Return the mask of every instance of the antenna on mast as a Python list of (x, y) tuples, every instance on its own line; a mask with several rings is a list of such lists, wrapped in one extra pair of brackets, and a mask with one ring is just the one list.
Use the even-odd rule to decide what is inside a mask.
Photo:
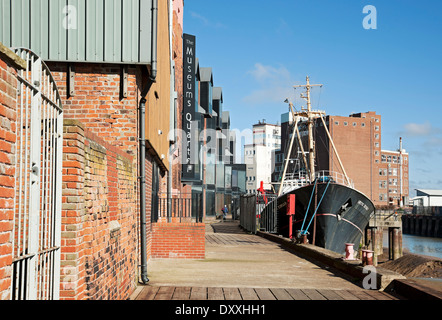
[(309, 164), (310, 181), (314, 180), (315, 173), (314, 158), (314, 152), (313, 129), (313, 122), (317, 115), (317, 112), (312, 112), (311, 107), (310, 91), (312, 87), (322, 87), (322, 84), (310, 84), (309, 76), (306, 76), (306, 85), (295, 85), (293, 89), (300, 88), (305, 88), (306, 90), (305, 96), (303, 93), (299, 96), (307, 101), (307, 109), (300, 107), (305, 112), (305, 115), (308, 119), (307, 123), (308, 125), (308, 135), (309, 139), (308, 142)]

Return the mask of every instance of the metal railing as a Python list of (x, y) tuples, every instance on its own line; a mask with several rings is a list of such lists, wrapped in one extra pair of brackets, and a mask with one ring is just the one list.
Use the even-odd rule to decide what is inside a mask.
[[(304, 186), (310, 184), (310, 180), (307, 174), (298, 172), (299, 173), (291, 173), (286, 175), (284, 182), (282, 186), (283, 189), (282, 194), (288, 193), (293, 190)], [(347, 179), (344, 174), (334, 171), (321, 170), (315, 173), (315, 179), (321, 182), (327, 182), (330, 180), (336, 183), (340, 184), (354, 188), (354, 184), (353, 180), (349, 178)]]
[(252, 195), (242, 195), (240, 202), (240, 226), (250, 233), (255, 233), (259, 230), (272, 233), (276, 232), (277, 224), (277, 196), (272, 194), (263, 196), (254, 194)]
[(442, 216), (442, 207), (438, 206), (413, 206), (412, 210), (412, 214), (418, 215), (435, 216)]
[(257, 221), (256, 212), (257, 208), (256, 201), (256, 195), (252, 194), (247, 195), (241, 195), (240, 200), (240, 226), (247, 231), (252, 233), (256, 233), (257, 227)]
[(277, 216), (278, 207), (277, 203), (278, 203), (276, 195), (268, 195), (267, 198), (268, 200), (267, 205), (264, 204), (258, 215), (259, 221), (259, 230), (266, 232), (272, 233), (276, 233), (277, 229), (278, 215)]
[(202, 194), (188, 194), (190, 195), (169, 196), (163, 195), (159, 195), (157, 199), (158, 203), (156, 212), (152, 212), (152, 222), (202, 222), (203, 215), (202, 204)]
[(60, 280), (61, 210), (62, 182), (63, 114), (61, 101), (56, 84), (48, 68), (42, 59), (28, 49), (15, 49), (16, 54), (26, 61), (26, 69), (18, 71), (17, 78), (17, 137), (15, 154), (16, 164), (16, 192), (14, 222), (14, 228), (12, 240), (13, 255), (11, 280), (12, 284), (11, 300), (47, 300), (59, 298)]
[(348, 178), (348, 182), (346, 176), (341, 173), (333, 171), (329, 171), (323, 170), (315, 173), (315, 179), (320, 179), (317, 181), (327, 182), (331, 179), (333, 182), (344, 185), (349, 187), (354, 188), (354, 183), (352, 179)]

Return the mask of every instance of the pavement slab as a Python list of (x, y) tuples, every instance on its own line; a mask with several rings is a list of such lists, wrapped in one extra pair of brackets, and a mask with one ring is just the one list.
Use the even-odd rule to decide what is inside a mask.
[(365, 290), (349, 279), (325, 266), (320, 266), (284, 249), (278, 244), (258, 236), (246, 233), (241, 229), (236, 221), (216, 222), (207, 225), (206, 232), (206, 259), (149, 259), (148, 268), (149, 286), (205, 287), (210, 288), (218, 287), (227, 288), (281, 288), (323, 290)]

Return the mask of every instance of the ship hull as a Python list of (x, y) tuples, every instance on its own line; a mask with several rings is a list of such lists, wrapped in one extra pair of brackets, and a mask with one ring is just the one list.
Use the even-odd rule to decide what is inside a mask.
[[(289, 217), (287, 214), (287, 198), (289, 194), (294, 194), (296, 198), (295, 214), (292, 220), (293, 224), (292, 228), (293, 236), (300, 230), (306, 230), (308, 225), (308, 242), (316, 245), (341, 254), (345, 252), (345, 243), (354, 243), (354, 249), (357, 250), (365, 229), (368, 224), (371, 215), (375, 212), (375, 208), (371, 200), (357, 190), (340, 184), (330, 183), (327, 188), (327, 183), (318, 183), (316, 187), (315, 193), (313, 193), (314, 185), (308, 185), (294, 190), (277, 198), (278, 208), (277, 232), (283, 236), (289, 237)], [(315, 207), (315, 197), (318, 208), (314, 217)]]

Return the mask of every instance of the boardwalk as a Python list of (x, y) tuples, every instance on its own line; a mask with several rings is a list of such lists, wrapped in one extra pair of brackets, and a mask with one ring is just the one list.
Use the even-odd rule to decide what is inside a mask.
[(385, 293), (369, 290), (365, 290), (344, 275), (333, 271), (329, 267), (318, 265), (285, 250), (275, 243), (261, 237), (245, 233), (241, 230), (236, 222), (221, 222), (206, 226), (206, 258), (202, 260), (178, 259), (150, 259), (148, 266), (149, 285), (142, 288), (134, 298), (138, 300), (292, 300), (389, 300), (397, 298)]
[(386, 293), (372, 290), (342, 290), (312, 289), (274, 288), (232, 288), (210, 287), (178, 287), (164, 286), (160, 287), (150, 286), (146, 286), (135, 299), (138, 300), (268, 300), (362, 300), (398, 300), (397, 298)]

